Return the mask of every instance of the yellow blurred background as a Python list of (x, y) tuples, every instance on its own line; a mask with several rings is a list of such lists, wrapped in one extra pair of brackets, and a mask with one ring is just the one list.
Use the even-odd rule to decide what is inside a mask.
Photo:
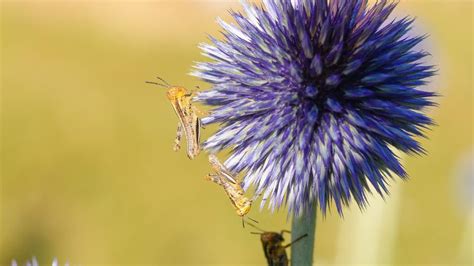
[[(188, 75), (194, 61), (205, 60), (197, 47), (198, 43), (207, 41), (206, 34), (218, 35), (219, 29), (215, 22), (217, 15), (229, 20), (227, 9), (239, 9), (238, 1), (1, 1), (1, 53), (2, 119), (0, 264), (8, 265), (14, 257), (22, 266), (26, 259), (36, 256), (42, 265), (48, 265), (56, 256), (62, 264), (67, 261), (74, 265), (109, 264), (201, 264), (232, 265), (245, 264), (264, 265), (265, 261), (258, 237), (249, 233), (251, 229), (242, 229), (240, 221), (219, 187), (202, 179), (209, 169), (205, 155), (190, 162), (183, 151), (176, 153), (171, 150), (177, 121), (163, 90), (143, 82), (160, 75), (171, 83), (192, 87), (198, 84), (203, 90), (210, 87)], [(415, 32), (431, 34), (423, 46), (433, 54), (431, 60), (439, 67), (439, 76), (432, 79), (429, 88), (440, 92), (439, 107), (429, 110), (438, 125), (428, 132), (429, 140), (421, 140), (429, 155), (404, 159), (411, 180), (393, 182), (392, 193), (385, 201), (374, 195), (368, 210), (361, 212), (355, 205), (347, 210), (343, 219), (334, 211), (325, 217), (318, 216), (315, 259), (318, 265), (400, 265), (413, 264), (472, 265), (473, 211), (472, 205), (473, 115), (473, 1), (402, 0), (396, 12), (417, 17)], [(255, 207), (251, 214), (267, 230), (290, 229), (284, 210), (272, 215)], [(204, 135), (208, 136), (215, 127), (208, 127)]]

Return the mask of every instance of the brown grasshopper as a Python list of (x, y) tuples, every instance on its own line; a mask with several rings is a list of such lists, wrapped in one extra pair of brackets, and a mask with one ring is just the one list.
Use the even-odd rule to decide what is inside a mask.
[[(206, 179), (211, 181), (223, 187), (226, 193), (235, 209), (237, 214), (242, 218), (242, 224), (244, 225), (243, 217), (251, 210), (252, 200), (248, 199), (244, 194), (244, 191), (240, 184), (236, 180), (234, 176), (217, 158), (214, 154), (209, 154), (209, 161), (212, 167), (215, 172), (214, 174), (207, 174)], [(255, 222), (257, 222), (253, 219), (249, 218)]]
[(286, 252), (286, 248), (290, 247), (291, 245), (307, 236), (307, 234), (305, 234), (292, 241), (292, 242), (286, 245), (283, 245), (284, 240), (283, 235), (285, 233), (292, 233), (287, 230), (283, 230), (279, 233), (275, 232), (271, 232), (265, 231), (252, 224), (247, 222), (247, 224), (255, 228), (261, 232), (251, 232), (252, 234), (256, 234), (260, 235), (260, 238), (263, 248), (266, 259), (269, 266), (289, 266), (289, 260)]
[(190, 159), (194, 159), (200, 152), (200, 131), (202, 127), (201, 121), (197, 114), (197, 109), (192, 104), (191, 100), (193, 93), (192, 91), (188, 91), (186, 88), (178, 86), (173, 86), (158, 76), (157, 79), (163, 82), (165, 84), (147, 81), (146, 83), (152, 84), (164, 87), (168, 89), (167, 93), (167, 97), (171, 104), (179, 120), (178, 122), (177, 133), (174, 144), (173, 150), (178, 151), (181, 147), (180, 145), (183, 131), (186, 137), (187, 147), (187, 155)]

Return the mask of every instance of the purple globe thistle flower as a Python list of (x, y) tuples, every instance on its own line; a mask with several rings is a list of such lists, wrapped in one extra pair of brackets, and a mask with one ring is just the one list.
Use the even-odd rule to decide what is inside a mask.
[(324, 213), (332, 200), (339, 212), (353, 199), (364, 208), (370, 183), (381, 196), (388, 193), (387, 180), (393, 173), (404, 179), (407, 175), (392, 147), (407, 153), (423, 153), (423, 149), (415, 138), (423, 135), (422, 130), (432, 124), (432, 120), (423, 113), (424, 108), (434, 104), (431, 98), (436, 94), (418, 89), (434, 74), (433, 67), (420, 62), (429, 53), (413, 50), (425, 36), (408, 37), (413, 20), (407, 17), (388, 21), (388, 17), (397, 4), (383, 0), (369, 7), (366, 0), (312, 0), (290, 1), (265, 0), (262, 7), (243, 3), (245, 14), (231, 12), (238, 25), (232, 25), (220, 20), (224, 37), (222, 41), (211, 37), (212, 45), (205, 44), (200, 47), (214, 61), (198, 64), (192, 74), (212, 84), (212, 89), (198, 94), (195, 100), (214, 107), (209, 116), (203, 119), (204, 124), (219, 123), (221, 128), (202, 145), (212, 153), (231, 147), (231, 155), (225, 163), (233, 172), (245, 172), (243, 183), (245, 190), (254, 184), (257, 196), (263, 194), (271, 210), (287, 205), (290, 213), (297, 215), (312, 208), (317, 202)]

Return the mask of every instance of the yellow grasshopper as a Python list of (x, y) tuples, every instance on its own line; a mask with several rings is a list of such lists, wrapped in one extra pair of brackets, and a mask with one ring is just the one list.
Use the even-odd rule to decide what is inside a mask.
[(157, 85), (167, 88), (167, 97), (171, 104), (179, 120), (178, 122), (177, 133), (174, 144), (173, 150), (177, 151), (181, 148), (180, 144), (183, 132), (185, 134), (187, 145), (187, 155), (190, 159), (194, 159), (200, 152), (200, 131), (202, 127), (201, 121), (197, 114), (197, 109), (192, 104), (191, 100), (193, 93), (185, 88), (180, 86), (173, 86), (158, 76), (157, 79), (163, 82), (165, 84), (147, 81), (146, 83)]
[[(251, 210), (252, 200), (248, 199), (244, 194), (244, 191), (242, 187), (236, 180), (234, 176), (218, 159), (214, 154), (209, 154), (209, 161), (215, 173), (206, 175), (206, 179), (211, 181), (223, 187), (226, 193), (235, 209), (237, 214), (242, 218), (242, 224), (244, 225), (243, 217)], [(250, 219), (255, 222), (256, 221), (248, 217)]]

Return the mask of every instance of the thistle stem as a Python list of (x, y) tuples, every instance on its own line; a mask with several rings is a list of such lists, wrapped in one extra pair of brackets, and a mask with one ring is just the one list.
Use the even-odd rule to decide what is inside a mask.
[(292, 225), (292, 242), (296, 240), (303, 235), (307, 233), (307, 236), (296, 242), (291, 245), (291, 265), (296, 266), (311, 266), (313, 262), (313, 255), (315, 239), (316, 219), (316, 208), (312, 208), (314, 209), (310, 211), (300, 217), (293, 218)]

